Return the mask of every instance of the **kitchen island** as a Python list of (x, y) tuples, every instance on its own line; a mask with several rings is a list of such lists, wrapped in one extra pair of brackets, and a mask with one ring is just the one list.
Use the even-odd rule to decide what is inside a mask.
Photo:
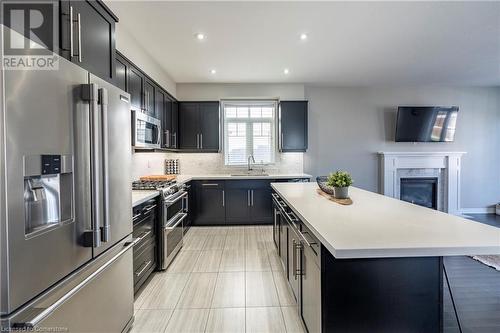
[(298, 276), (301, 281), (302, 287), (297, 294), (302, 316), (307, 327), (315, 324), (308, 312), (311, 307), (310, 289), (303, 287), (310, 284), (311, 259), (308, 263), (307, 249), (315, 243), (319, 243), (318, 249), (310, 253), (317, 253), (318, 268), (317, 280), (319, 300), (315, 307), (321, 311), (317, 331), (328, 332), (441, 332), (443, 325), (443, 287), (447, 287), (442, 257), (451, 255), (500, 254), (500, 229), (355, 188), (349, 190), (354, 204), (350, 206), (339, 205), (317, 193), (318, 186), (314, 183), (272, 183), (281, 217), (275, 227), (284, 227), (293, 241), (291, 246), (283, 246), (283, 241), (277, 243), (282, 261), (287, 259), (289, 281), (293, 289)]

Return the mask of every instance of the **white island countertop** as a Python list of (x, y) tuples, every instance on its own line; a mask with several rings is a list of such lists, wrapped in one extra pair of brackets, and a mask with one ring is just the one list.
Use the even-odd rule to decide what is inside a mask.
[(461, 255), (500, 254), (500, 228), (487, 225), (415, 205), (371, 192), (351, 187), (350, 196), (354, 203), (349, 206), (343, 206), (331, 201), (317, 193), (317, 183), (273, 183), (272, 186), (293, 211), (330, 252), (337, 258), (371, 258), (394, 257), (445, 256)]

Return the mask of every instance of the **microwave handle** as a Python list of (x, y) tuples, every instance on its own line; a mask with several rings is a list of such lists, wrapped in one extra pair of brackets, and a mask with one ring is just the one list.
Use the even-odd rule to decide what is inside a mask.
[(156, 144), (159, 145), (161, 144), (161, 126), (156, 126), (157, 135), (156, 138), (157, 136), (157, 140)]

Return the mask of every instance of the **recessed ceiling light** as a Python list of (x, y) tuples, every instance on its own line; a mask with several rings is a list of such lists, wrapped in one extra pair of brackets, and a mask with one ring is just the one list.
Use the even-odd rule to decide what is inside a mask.
[(302, 40), (306, 40), (308, 37), (309, 36), (305, 33), (301, 33), (300, 35), (300, 39)]
[(196, 33), (195, 36), (196, 39), (202, 41), (200, 40), (204, 40), (206, 38), (205, 34), (201, 33)]
[(216, 69), (211, 69), (210, 72), (210, 74), (216, 74)]
[(286, 67), (283, 71), (284, 74), (287, 75), (289, 74), (289, 69), (287, 68)]

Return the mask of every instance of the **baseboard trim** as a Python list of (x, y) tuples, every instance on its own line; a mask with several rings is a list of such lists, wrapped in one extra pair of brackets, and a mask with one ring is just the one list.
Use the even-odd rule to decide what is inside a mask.
[(486, 207), (484, 208), (462, 208), (461, 210), (461, 214), (494, 214), (495, 212), (495, 207)]

